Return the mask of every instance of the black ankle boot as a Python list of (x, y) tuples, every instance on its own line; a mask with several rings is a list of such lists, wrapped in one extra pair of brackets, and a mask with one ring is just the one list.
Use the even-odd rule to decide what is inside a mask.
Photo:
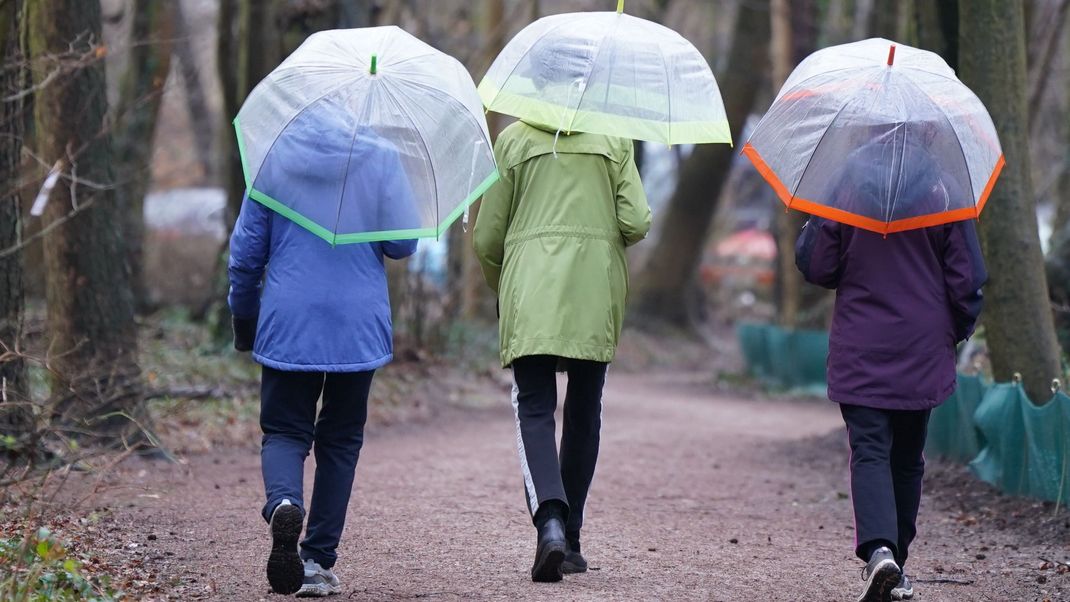
[(556, 582), (562, 579), (562, 564), (567, 550), (567, 546), (564, 530), (564, 518), (559, 510), (552, 508), (545, 511), (541, 508), (536, 517), (536, 524), (538, 532), (537, 546), (535, 560), (531, 572), (531, 577), (534, 582)]
[(582, 573), (587, 571), (588, 567), (587, 560), (581, 555), (580, 537), (578, 532), (566, 533), (566, 538), (567, 548), (565, 557), (561, 567), (563, 574), (569, 574)]

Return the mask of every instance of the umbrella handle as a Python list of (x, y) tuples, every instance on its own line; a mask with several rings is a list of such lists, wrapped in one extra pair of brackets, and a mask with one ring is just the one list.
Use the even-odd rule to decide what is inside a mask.
[(619, 14), (623, 13), (624, 7), (624, 0), (618, 0), (616, 13), (617, 12)]
[(377, 74), (377, 54), (371, 54), (370, 70), (370, 74), (374, 75)]

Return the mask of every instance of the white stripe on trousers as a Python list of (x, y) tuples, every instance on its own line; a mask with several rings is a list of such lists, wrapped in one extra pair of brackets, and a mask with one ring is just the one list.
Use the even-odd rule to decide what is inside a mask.
[(519, 403), (518, 401), (519, 389), (514, 377), (512, 388), (511, 398), (516, 425), (517, 437), (517, 444), (522, 472), (530, 510), (533, 516), (538, 509), (538, 499), (532, 476), (530, 471), (524, 443), (523, 440), (519, 416)]

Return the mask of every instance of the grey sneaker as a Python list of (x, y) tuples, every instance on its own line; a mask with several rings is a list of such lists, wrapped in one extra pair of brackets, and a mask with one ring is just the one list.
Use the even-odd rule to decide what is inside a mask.
[(891, 591), (900, 581), (901, 571), (894, 558), (890, 549), (886, 547), (881, 547), (874, 551), (862, 574), (865, 584), (863, 591), (857, 599), (857, 602), (891, 602)]
[(339, 580), (330, 569), (324, 569), (315, 561), (309, 559), (304, 561), (304, 581), (295, 597), (324, 597), (341, 593), (341, 586)]
[(289, 595), (297, 591), (302, 586), (303, 568), (298, 551), (298, 540), (302, 531), (303, 519), (303, 511), (285, 498), (273, 511), (270, 520), (270, 527), (272, 539), (272, 548), (267, 563), (267, 577), (272, 590), (277, 593)]
[(911, 600), (914, 596), (914, 590), (911, 582), (905, 574), (903, 574), (900, 579), (898, 584), (891, 591), (891, 596), (892, 600)]

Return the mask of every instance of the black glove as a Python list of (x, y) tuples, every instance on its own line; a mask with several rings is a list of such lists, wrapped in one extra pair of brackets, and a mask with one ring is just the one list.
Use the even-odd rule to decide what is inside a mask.
[(232, 324), (234, 336), (234, 346), (237, 351), (243, 352), (252, 350), (255, 342), (258, 319), (256, 317), (250, 318), (244, 318), (232, 317)]

